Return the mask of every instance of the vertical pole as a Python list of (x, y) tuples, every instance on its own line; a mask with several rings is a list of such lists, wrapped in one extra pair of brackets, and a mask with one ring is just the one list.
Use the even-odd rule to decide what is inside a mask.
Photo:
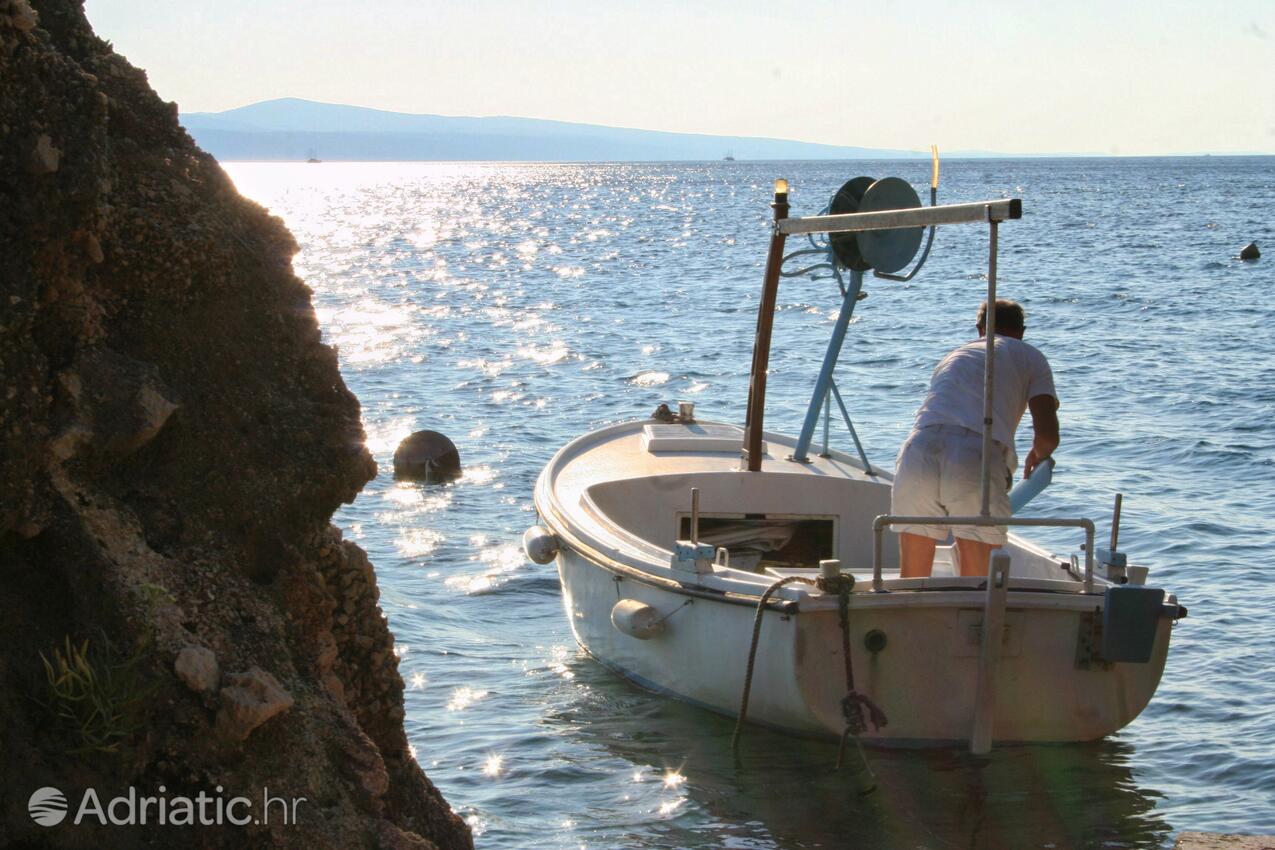
[(1113, 554), (1117, 551), (1122, 507), (1122, 493), (1117, 493), (1115, 497), (1110, 537), (1110, 550)]
[(1085, 569), (1083, 585), (1083, 593), (1088, 594), (1093, 593), (1095, 530), (1092, 522), (1086, 519), (1083, 526), (1086, 535), (1085, 548)]
[(885, 527), (878, 517), (873, 524), (873, 579), (872, 584), (874, 593), (884, 593), (883, 574), (883, 565), (882, 561), (883, 555), (883, 538)]
[(994, 354), (995, 350), (998, 228), (999, 222), (990, 218), (991, 213), (988, 207), (990, 234), (987, 305), (985, 315), (986, 355), (985, 369), (981, 484), (981, 517), (990, 516), (990, 490), (993, 435)]
[(809, 448), (817, 422), (820, 403), (825, 397), (832, 383), (832, 378), (862, 286), (863, 271), (852, 270), (850, 283), (843, 298), (843, 302), (830, 339), (792, 459), (798, 462), (807, 462)]
[(996, 681), (1003, 637), (1005, 608), (1009, 578), (1010, 556), (1003, 550), (995, 550), (990, 559), (984, 612), (981, 630), (981, 642), (975, 693), (973, 722), (970, 741), (970, 751), (977, 756), (991, 752), (995, 715)]
[[(748, 410), (746, 416), (744, 452), (748, 471), (760, 471), (762, 462), (761, 446), (764, 422), (765, 395), (771, 337), (785, 240), (785, 236), (776, 225), (772, 232), (759, 311), (753, 358)], [(788, 217), (789, 208), (786, 180), (776, 180), (773, 207), (775, 224)]]
[(690, 534), (692, 544), (697, 545), (699, 541), (699, 501), (700, 493), (699, 488), (691, 488), (691, 525)]

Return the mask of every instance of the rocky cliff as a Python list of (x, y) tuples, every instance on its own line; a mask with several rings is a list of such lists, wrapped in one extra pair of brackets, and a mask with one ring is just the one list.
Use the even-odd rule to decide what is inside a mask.
[[(470, 834), (416, 765), (403, 732), (403, 687), (370, 564), (328, 521), (376, 472), (363, 443), (358, 402), (343, 384), (333, 350), (321, 342), (308, 288), (290, 270), (295, 242), (279, 220), (240, 196), (214, 160), (196, 147), (139, 71), (94, 35), (77, 0), (0, 0), (0, 762), (0, 845), (44, 847), (471, 847)], [(160, 793), (173, 796), (306, 798), (295, 808), (296, 822), (183, 826), (118, 826), (70, 822), (87, 788), (102, 798)], [(63, 791), (71, 810), (58, 826), (39, 826), (27, 810), (32, 791), (46, 786)]]

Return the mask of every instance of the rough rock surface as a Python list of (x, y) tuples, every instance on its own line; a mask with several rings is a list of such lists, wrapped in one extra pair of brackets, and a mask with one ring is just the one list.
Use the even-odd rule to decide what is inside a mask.
[[(295, 243), (280, 221), (240, 196), (217, 164), (195, 146), (140, 72), (94, 35), (77, 0), (0, 0), (0, 719), (0, 764), (22, 768), (0, 771), (0, 846), (280, 848), (472, 847), (468, 831), (420, 770), (405, 740), (401, 679), (370, 563), (328, 520), (376, 471), (363, 443), (357, 402), (341, 381), (334, 351), (321, 343), (308, 289), (290, 270)], [(225, 796), (305, 797), (294, 824), (200, 827), (196, 833), (165, 827), (36, 826), (26, 812), (27, 797), (42, 785), (62, 788), (73, 805), (88, 786), (105, 797), (161, 786), (191, 796), (223, 786)], [(42, 659), (69, 639), (112, 648), (144, 682), (120, 698), (141, 716), (115, 747), (85, 749), (52, 709)], [(177, 674), (177, 655), (192, 645), (207, 648), (226, 671), (263, 671), (197, 693)], [(253, 724), (244, 742), (217, 733), (217, 719), (245, 708), (239, 689), (258, 702), (254, 721), (292, 700), (285, 714)]]
[(231, 674), (227, 677), (227, 684), (220, 691), (220, 705), (216, 718), (217, 729), (228, 739), (234, 741), (243, 741), (262, 724), (291, 708), (296, 702), (272, 675), (255, 667), (245, 673)]
[(1174, 850), (1275, 850), (1275, 836), (1269, 836), (1189, 832), (1182, 832), (1178, 837), (1174, 845)]
[(219, 679), (219, 666), (214, 653), (206, 648), (197, 646), (189, 646), (183, 648), (177, 655), (174, 665), (174, 669), (180, 679), (193, 691), (206, 694), (217, 686)]

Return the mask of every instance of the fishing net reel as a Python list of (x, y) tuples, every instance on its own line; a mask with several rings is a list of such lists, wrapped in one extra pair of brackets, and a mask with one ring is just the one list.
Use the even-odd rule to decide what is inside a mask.
[[(896, 281), (909, 281), (918, 273), (928, 257), (934, 239), (935, 227), (931, 226), (927, 236), (923, 227), (899, 228), (808, 236), (810, 247), (793, 252), (783, 257), (785, 265), (794, 258), (822, 254), (824, 261), (780, 273), (785, 277), (794, 277), (829, 269), (844, 294), (846, 290), (841, 274), (847, 270), (861, 274), (872, 270), (874, 277)], [(819, 215), (835, 215), (921, 208), (919, 196), (907, 181), (896, 177), (875, 178), (860, 176), (845, 182)], [(929, 206), (936, 206), (939, 171), (938, 149), (931, 147), (932, 169)], [(905, 274), (898, 274), (916, 258), (924, 238), (925, 246), (913, 268)]]

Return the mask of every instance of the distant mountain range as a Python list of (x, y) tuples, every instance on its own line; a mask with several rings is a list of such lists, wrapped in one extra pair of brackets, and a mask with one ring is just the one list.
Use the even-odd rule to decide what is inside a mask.
[(704, 135), (621, 128), (517, 117), (456, 117), (400, 113), (284, 97), (221, 112), (194, 112), (181, 115), (182, 123), (201, 146), (221, 160), (303, 160), (312, 157), (328, 160), (373, 161), (453, 160), (544, 161), (646, 161), (721, 160), (728, 156), (741, 160), (929, 158), (924, 152), (839, 146), (766, 138)]

